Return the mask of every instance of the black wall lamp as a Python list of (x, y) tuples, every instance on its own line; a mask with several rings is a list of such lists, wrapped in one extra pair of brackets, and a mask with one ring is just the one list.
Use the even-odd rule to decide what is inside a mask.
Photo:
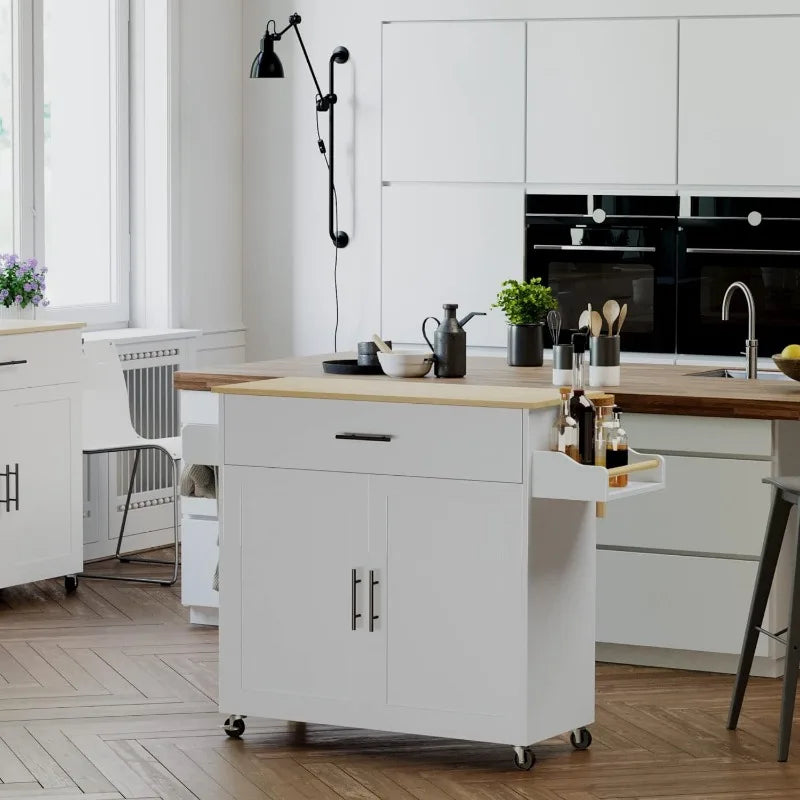
[[(344, 231), (336, 230), (335, 215), (336, 192), (334, 177), (334, 111), (337, 99), (334, 89), (334, 65), (347, 63), (350, 56), (348, 49), (342, 46), (336, 47), (329, 58), (329, 92), (324, 95), (318, 81), (305, 46), (299, 31), (300, 15), (295, 13), (290, 16), (288, 25), (282, 31), (277, 31), (275, 20), (269, 20), (264, 36), (261, 40), (260, 51), (253, 61), (250, 72), (250, 78), (284, 78), (283, 65), (275, 52), (274, 43), (280, 40), (287, 31), (294, 29), (317, 91), (316, 105), (317, 111), (329, 113), (328, 169), (329, 177), (329, 234), (336, 248), (345, 248), (349, 242), (349, 237)], [(320, 140), (320, 149), (325, 154), (325, 144)]]

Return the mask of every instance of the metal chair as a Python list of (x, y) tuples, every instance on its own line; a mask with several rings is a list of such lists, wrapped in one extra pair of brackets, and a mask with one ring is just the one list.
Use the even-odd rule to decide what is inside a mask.
[[(131, 422), (128, 394), (121, 364), (114, 342), (105, 341), (84, 342), (83, 349), (84, 372), (82, 397), (83, 413), (83, 453), (87, 455), (126, 452), (135, 452), (134, 460), (114, 558), (123, 563), (165, 564), (173, 567), (171, 579), (82, 572), (77, 577), (158, 584), (169, 587), (177, 581), (179, 573), (179, 508), (178, 504), (179, 478), (178, 464), (181, 459), (181, 437), (145, 439), (136, 432)], [(121, 550), (130, 502), (142, 450), (157, 450), (169, 456), (172, 466), (173, 494), (174, 561), (121, 555)], [(67, 583), (68, 589), (77, 587), (77, 578), (71, 587)]]
[(778, 761), (783, 762), (788, 759), (800, 659), (800, 547), (795, 561), (788, 627), (775, 633), (762, 629), (764, 616), (792, 507), (800, 507), (800, 477), (777, 477), (762, 481), (773, 486), (773, 499), (755, 585), (730, 707), (727, 728), (733, 731), (737, 726), (759, 636), (762, 633), (786, 645), (786, 650), (779, 729)]

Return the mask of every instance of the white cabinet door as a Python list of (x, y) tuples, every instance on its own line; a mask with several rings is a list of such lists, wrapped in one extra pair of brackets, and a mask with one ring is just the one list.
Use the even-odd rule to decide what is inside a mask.
[[(386, 544), (385, 588), (378, 587), (386, 641), (386, 706), (396, 725), (405, 716), (424, 728), (417, 730), (442, 735), (469, 730), (470, 722), (480, 720), (484, 736), (524, 714), (522, 665), (526, 646), (525, 619), (524, 493), (521, 485), (407, 478), (373, 478), (370, 499), (375, 539), (383, 538)], [(457, 720), (460, 728), (448, 727)]]
[(639, 549), (653, 549), (753, 557), (760, 555), (771, 496), (770, 488), (762, 483), (762, 479), (770, 474), (770, 462), (754, 460), (666, 456), (667, 483), (663, 491), (609, 505), (606, 518), (598, 521), (598, 540), (599, 544)]
[[(306, 713), (322, 722), (343, 718), (325, 711), (364, 697), (363, 676), (381, 668), (364, 658), (366, 611), (364, 607), (368, 533), (367, 475), (259, 468), (225, 467), (223, 494), (223, 547), (220, 579), (221, 649), (225, 656), (221, 665), (222, 701), (230, 712), (244, 704), (260, 715), (303, 720)], [(357, 624), (357, 631), (352, 631), (352, 568), (357, 570)]]
[(0, 396), (0, 411), (3, 421), (3, 436), (0, 445), (0, 471), (4, 472), (10, 467), (18, 471), (8, 479), (0, 475), (0, 500), (13, 499), (9, 502), (0, 502), (0, 544), (3, 554), (0, 564), (0, 587), (45, 579), (80, 571), (83, 565), (82, 512), (79, 387), (75, 384), (3, 392)]
[(574, 20), (529, 22), (528, 27), (528, 124), (527, 181), (542, 183), (619, 184), (673, 184), (676, 180), (676, 155), (678, 24), (676, 20)]
[(441, 181), (520, 182), (524, 181), (525, 101), (525, 24), (520, 22), (414, 22), (383, 25), (383, 180), (388, 181)]
[(679, 181), (683, 184), (774, 185), (800, 185), (800, 103), (796, 101), (797, 79), (800, 74), (800, 17), (782, 18), (748, 18), (733, 19), (689, 19), (680, 22), (680, 78)]
[(441, 318), (443, 303), (459, 303), (459, 316), (472, 311), (489, 312), (488, 317), (474, 317), (466, 327), (468, 346), (505, 347), (507, 338), (505, 320), (500, 310), (489, 310), (504, 279), (522, 279), (524, 272), (524, 190), (522, 186), (462, 185), (395, 185), (383, 187), (382, 332), (384, 337), (400, 343), (423, 343), (421, 325), (424, 318), (431, 315)]

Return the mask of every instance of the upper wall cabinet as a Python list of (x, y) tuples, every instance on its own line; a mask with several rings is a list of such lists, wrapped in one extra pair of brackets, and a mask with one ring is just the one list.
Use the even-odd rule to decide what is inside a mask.
[(678, 27), (677, 20), (580, 20), (530, 22), (528, 26), (528, 143), (527, 178), (528, 182), (595, 184), (674, 184), (676, 180), (676, 158)]
[(513, 22), (386, 23), (383, 27), (383, 181), (498, 182), (523, 182), (525, 157), (525, 24)]
[(767, 185), (800, 185), (800, 104), (797, 100), (797, 81), (800, 74), (800, 18), (739, 18), (735, 19), (697, 19), (681, 21), (679, 164), (679, 179), (682, 184)]

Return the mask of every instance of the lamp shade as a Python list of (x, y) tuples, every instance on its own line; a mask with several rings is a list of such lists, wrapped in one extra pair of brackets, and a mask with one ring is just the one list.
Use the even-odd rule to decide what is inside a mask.
[(251, 64), (250, 78), (284, 78), (284, 72), (282, 64), (274, 49), (274, 40), (267, 34), (261, 41), (261, 49)]

